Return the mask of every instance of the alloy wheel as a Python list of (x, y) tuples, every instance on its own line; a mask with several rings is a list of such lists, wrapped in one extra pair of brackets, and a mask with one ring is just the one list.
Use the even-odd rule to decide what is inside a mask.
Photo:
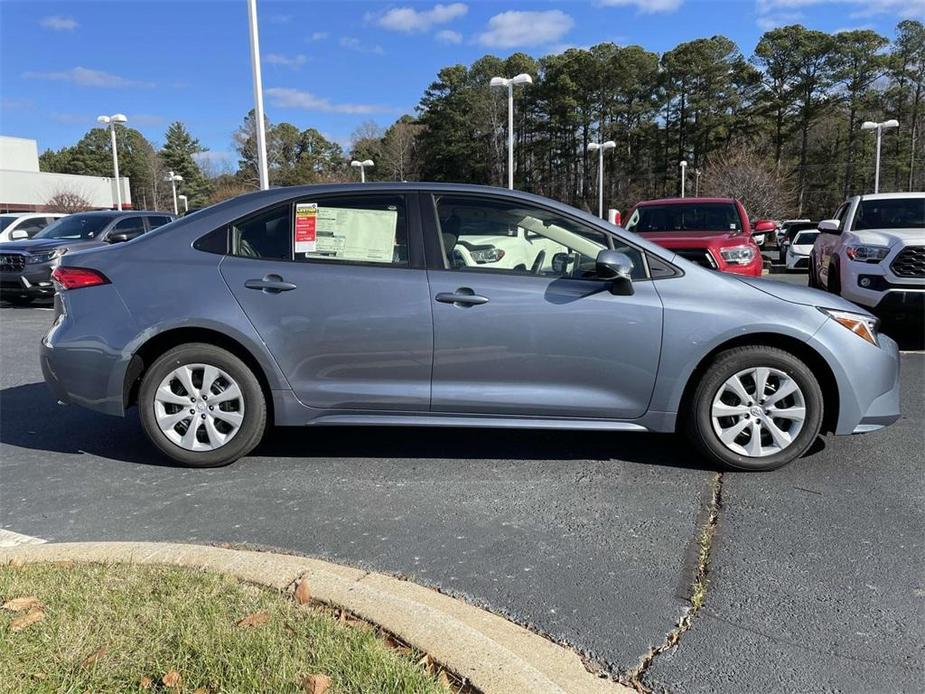
[(792, 444), (802, 430), (806, 417), (806, 404), (803, 392), (793, 378), (781, 370), (768, 367), (753, 367), (738, 372), (725, 381), (717, 391), (712, 401), (711, 414), (713, 430), (724, 446), (735, 453), (750, 457), (767, 457), (782, 451)]
[(238, 432), (244, 419), (245, 405), (242, 390), (236, 381), (226, 372), (212, 365), (197, 363), (180, 366), (172, 371), (163, 379), (155, 392), (153, 405), (156, 422), (161, 431), (171, 442), (189, 451), (209, 451), (225, 446)]

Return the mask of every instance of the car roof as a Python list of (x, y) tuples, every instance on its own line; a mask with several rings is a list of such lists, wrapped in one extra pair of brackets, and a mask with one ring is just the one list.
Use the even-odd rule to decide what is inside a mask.
[(912, 198), (925, 199), (925, 192), (896, 192), (892, 193), (862, 194), (855, 197), (861, 200), (877, 200), (900, 199), (907, 199)]
[(732, 198), (710, 197), (688, 197), (682, 198), (675, 197), (671, 198), (667, 198), (648, 200), (637, 203), (636, 207), (641, 207), (653, 205), (661, 205), (684, 204), (717, 203), (732, 204), (736, 201)]
[(60, 216), (67, 216), (67, 213), (47, 212), (7, 212), (3, 213), (0, 213), (0, 217), (11, 217), (18, 218), (37, 217)]
[(163, 216), (173, 216), (172, 213), (147, 210), (92, 210), (88, 211), (74, 213), (75, 215), (98, 216), (104, 216), (114, 218), (126, 216), (148, 216), (152, 215)]

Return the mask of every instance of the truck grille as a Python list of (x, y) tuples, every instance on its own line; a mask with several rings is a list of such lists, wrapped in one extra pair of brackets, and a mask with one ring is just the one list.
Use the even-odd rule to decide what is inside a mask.
[(25, 257), (20, 254), (0, 254), (0, 271), (7, 272), (22, 272), (25, 264)]
[(717, 264), (715, 260), (708, 250), (704, 249), (676, 249), (675, 252), (682, 257), (709, 269), (717, 269)]
[(915, 278), (925, 278), (925, 246), (911, 246), (902, 250), (895, 258), (890, 266), (895, 275), (900, 277)]

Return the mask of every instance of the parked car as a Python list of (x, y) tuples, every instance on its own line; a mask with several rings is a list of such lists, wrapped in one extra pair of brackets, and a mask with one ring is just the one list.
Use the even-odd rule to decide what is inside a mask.
[(772, 243), (776, 245), (776, 223), (772, 220), (756, 220), (751, 223), (752, 237), (756, 244), (760, 248), (764, 248)]
[(793, 219), (783, 220), (777, 224), (776, 231), (776, 236), (779, 246), (782, 239), (788, 235), (789, 227), (795, 224), (810, 223), (812, 220), (804, 218), (805, 219)]
[(790, 243), (786, 247), (784, 262), (787, 270), (803, 270), (808, 269), (809, 263), (809, 257), (814, 243), (820, 232), (815, 229), (802, 230), (797, 232)]
[(820, 233), (810, 253), (809, 286), (820, 287), (884, 316), (922, 320), (925, 310), (925, 192), (863, 195), (850, 198), (836, 212), (832, 219), (821, 221), (818, 226)]
[(61, 213), (2, 213), (0, 217), (0, 242), (28, 239), (33, 237), (49, 225), (59, 219), (67, 215)]
[(752, 237), (748, 217), (742, 204), (738, 200), (721, 198), (671, 198), (639, 202), (629, 215), (625, 227), (627, 231), (635, 233), (709, 269), (752, 276), (762, 276), (763, 262), (760, 250)]
[(54, 296), (54, 288), (51, 277), (52, 268), (64, 254), (82, 249), (104, 246), (133, 239), (150, 230), (173, 221), (173, 215), (160, 212), (134, 211), (130, 212), (98, 211), (72, 214), (56, 221), (30, 239), (0, 243), (0, 298), (14, 304), (25, 305), (38, 298)]
[(818, 223), (808, 220), (802, 221), (787, 222), (783, 234), (778, 240), (779, 254), (779, 263), (786, 263), (788, 248), (798, 233), (809, 230), (816, 231)]
[[(899, 418), (897, 344), (877, 331), (877, 319), (842, 299), (807, 288), (707, 270), (680, 255), (569, 206), (526, 193), (479, 186), (417, 183), (373, 183), (276, 188), (229, 199), (126, 244), (64, 254), (53, 274), (58, 289), (54, 322), (41, 344), (42, 373), (57, 399), (120, 417), (137, 404), (145, 433), (161, 452), (187, 466), (217, 466), (238, 459), (258, 445), (269, 423), (288, 426), (371, 425), (498, 427), (617, 432), (684, 432), (710, 460), (740, 469), (771, 469), (803, 455), (822, 429), (846, 435), (880, 429)], [(460, 239), (474, 227), (491, 227), (526, 259), (540, 240), (552, 260), (508, 267), (489, 257), (469, 265)]]

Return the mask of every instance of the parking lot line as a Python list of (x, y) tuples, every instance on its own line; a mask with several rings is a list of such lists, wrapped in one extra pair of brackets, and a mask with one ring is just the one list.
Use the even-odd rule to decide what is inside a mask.
[(30, 536), (3, 529), (0, 529), (0, 547), (13, 547), (21, 545), (38, 544), (42, 544), (48, 542), (44, 539)]

